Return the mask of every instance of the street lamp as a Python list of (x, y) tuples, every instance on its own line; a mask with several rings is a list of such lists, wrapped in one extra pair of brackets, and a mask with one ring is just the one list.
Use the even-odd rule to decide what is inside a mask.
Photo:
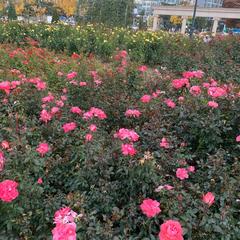
[(190, 38), (193, 36), (193, 32), (195, 27), (196, 13), (197, 8), (198, 0), (195, 0), (194, 11), (193, 13), (192, 24), (190, 31)]

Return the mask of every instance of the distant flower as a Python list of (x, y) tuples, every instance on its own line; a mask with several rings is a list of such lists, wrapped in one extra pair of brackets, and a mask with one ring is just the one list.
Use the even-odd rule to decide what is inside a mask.
[(86, 134), (85, 139), (87, 142), (92, 141), (93, 137), (92, 134), (88, 133), (90, 134)]
[(194, 96), (199, 96), (201, 94), (201, 90), (200, 86), (192, 86), (190, 89), (190, 93)]
[(52, 116), (47, 110), (43, 109), (40, 114), (40, 120), (46, 123), (52, 119)]
[(90, 131), (95, 132), (97, 130), (97, 126), (95, 124), (91, 124), (89, 127)]
[(70, 80), (76, 77), (77, 76), (77, 72), (72, 72), (68, 74), (67, 75), (67, 79)]
[(193, 166), (189, 166), (187, 169), (188, 172), (190, 172), (194, 173), (195, 171), (195, 167)]
[(187, 78), (183, 78), (181, 79), (174, 79), (172, 82), (172, 87), (176, 89), (180, 89), (184, 87), (188, 87), (189, 85), (189, 80)]
[(82, 110), (78, 107), (72, 107), (71, 110), (72, 113), (79, 114), (79, 116), (82, 112)]
[(0, 199), (5, 202), (11, 202), (18, 197), (19, 193), (17, 189), (18, 183), (12, 180), (5, 180), (1, 182), (0, 183)]
[(149, 95), (145, 95), (141, 97), (140, 101), (144, 103), (147, 103), (151, 101), (152, 97)]
[(177, 221), (171, 220), (169, 220), (165, 222), (161, 225), (159, 236), (159, 240), (184, 240), (183, 235), (183, 231), (180, 223)]
[(214, 108), (218, 108), (218, 103), (214, 101), (209, 101), (208, 104), (209, 107)]
[(205, 73), (200, 70), (196, 71), (194, 71), (184, 72), (183, 75), (184, 78), (202, 78), (204, 74)]
[(99, 108), (92, 107), (89, 111), (84, 113), (83, 116), (83, 117), (85, 120), (89, 120), (93, 118), (93, 117), (97, 117), (98, 119), (103, 120), (107, 118), (107, 116), (104, 111)]
[(2, 90), (8, 95), (10, 93), (11, 87), (11, 83), (8, 81), (3, 81), (5, 82), (0, 82), (0, 90)]
[(119, 130), (119, 131), (114, 134), (114, 137), (123, 140), (127, 139), (132, 142), (135, 142), (139, 140), (139, 135), (133, 130), (122, 128), (120, 129)]
[(71, 123), (67, 123), (63, 124), (62, 129), (63, 127), (64, 133), (67, 133), (74, 130), (77, 126), (78, 125), (74, 122), (69, 122)]
[(162, 138), (161, 142), (160, 143), (160, 147), (167, 149), (170, 147), (168, 140), (166, 138)]
[(139, 67), (138, 66), (138, 70), (141, 72), (146, 72), (148, 70), (147, 66), (143, 65)]
[(141, 112), (135, 109), (129, 109), (125, 112), (125, 116), (128, 117), (136, 117), (136, 118), (140, 117), (141, 113)]
[(166, 184), (166, 185), (161, 186), (163, 185), (157, 187), (155, 190), (155, 192), (159, 192), (164, 189), (166, 190), (170, 190), (174, 189), (174, 187), (170, 185)]
[(80, 81), (79, 86), (86, 86), (88, 84), (85, 82), (81, 82)]
[(133, 145), (134, 144), (122, 144), (121, 151), (122, 149), (122, 154), (126, 156), (128, 155), (130, 156), (134, 156), (136, 153), (136, 151)]
[[(10, 147), (10, 145), (8, 141), (4, 140), (1, 142), (1, 147), (4, 149), (9, 149)], [(0, 155), (0, 157), (1, 157), (1, 156)]]
[(54, 96), (51, 94), (49, 94), (49, 95), (43, 98), (42, 99), (43, 104), (44, 103), (51, 102), (54, 100)]
[(149, 218), (151, 218), (155, 216), (159, 213), (161, 212), (160, 205), (160, 203), (158, 201), (150, 199), (145, 199), (141, 205), (140, 206), (141, 209), (144, 214)]
[(170, 99), (165, 99), (164, 103), (170, 108), (175, 108), (176, 106), (176, 104)]
[(240, 136), (239, 134), (236, 138), (236, 142), (240, 142)]
[(178, 99), (179, 102), (183, 102), (185, 98), (182, 96), (181, 95)]
[(43, 182), (42, 178), (38, 178), (37, 182), (38, 184), (42, 184)]
[(187, 179), (189, 177), (188, 172), (185, 168), (178, 168), (176, 172), (177, 179), (178, 178), (181, 180)]
[(62, 100), (58, 100), (57, 99), (56, 104), (58, 107), (63, 107), (64, 106), (64, 102)]
[(36, 86), (38, 90), (42, 90), (46, 89), (46, 83), (42, 81), (38, 81), (36, 84)]
[(214, 197), (213, 193), (210, 192), (206, 193), (204, 196), (203, 194), (202, 201), (210, 206), (214, 203), (215, 199), (215, 195)]
[(35, 150), (43, 157), (47, 152), (49, 152), (50, 149), (48, 144), (46, 143), (40, 143), (38, 146), (39, 147)]
[(63, 95), (60, 97), (62, 101), (66, 101), (67, 100), (67, 96), (65, 95)]
[(227, 91), (224, 89), (220, 87), (209, 87), (208, 90), (208, 95), (214, 98), (217, 98), (222, 97), (226, 95), (227, 95)]
[(53, 114), (53, 115), (57, 113), (57, 111), (58, 113), (60, 109), (57, 107), (52, 107), (51, 110), (51, 114)]

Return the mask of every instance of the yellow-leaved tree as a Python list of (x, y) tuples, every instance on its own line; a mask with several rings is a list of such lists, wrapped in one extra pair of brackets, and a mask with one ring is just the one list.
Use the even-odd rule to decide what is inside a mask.
[(57, 0), (56, 3), (56, 4), (59, 8), (63, 9), (63, 10), (67, 16), (71, 16), (75, 14), (76, 12), (77, 4), (77, 0)]
[(23, 13), (24, 7), (24, 0), (19, 0), (17, 1), (16, 1), (15, 5), (16, 13), (17, 15), (21, 15)]
[(171, 16), (170, 21), (172, 24), (177, 25), (181, 24), (182, 22), (182, 18), (179, 16)]

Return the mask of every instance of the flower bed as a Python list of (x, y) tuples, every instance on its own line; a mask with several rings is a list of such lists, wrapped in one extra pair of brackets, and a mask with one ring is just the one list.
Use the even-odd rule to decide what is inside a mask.
[(240, 62), (239, 53), (240, 50), (239, 37), (224, 37), (216, 38), (208, 44), (204, 43), (201, 38), (190, 39), (179, 34), (172, 34), (160, 31), (159, 32), (141, 31), (134, 32), (126, 29), (120, 28), (110, 29), (102, 25), (93, 26), (89, 25), (71, 27), (61, 24), (56, 25), (36, 24), (5, 23), (0, 25), (0, 43), (23, 43), (27, 36), (39, 42), (41, 46), (59, 52), (64, 51), (71, 55), (74, 52), (86, 55), (93, 54), (105, 60), (110, 60), (116, 49), (127, 50), (131, 59), (141, 64), (155, 65), (159, 65), (179, 74), (184, 71), (201, 68), (207, 76), (215, 77), (219, 80), (223, 80), (229, 79), (240, 82), (240, 70), (239, 66)]
[(158, 239), (162, 240), (175, 239), (237, 239), (240, 235), (239, 221), (240, 197), (239, 193), (240, 107), (240, 89), (238, 84), (230, 78), (220, 81), (211, 78), (201, 71), (189, 71), (177, 76), (164, 70), (150, 68), (130, 61), (127, 51), (120, 51), (114, 54), (111, 63), (103, 63), (92, 56), (55, 54), (36, 46), (35, 42), (29, 41), (33, 45), (19, 48), (7, 45), (1, 47), (0, 91), (1, 105), (0, 160), (0, 234), (6, 239), (52, 239), (100, 239)]

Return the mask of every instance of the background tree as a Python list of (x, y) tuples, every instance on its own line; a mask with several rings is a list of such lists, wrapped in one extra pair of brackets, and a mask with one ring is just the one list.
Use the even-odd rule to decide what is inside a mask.
[(7, 11), (8, 19), (11, 20), (16, 20), (17, 18), (17, 16), (15, 6), (12, 1), (10, 1), (8, 7), (7, 6)]
[(171, 16), (170, 18), (170, 22), (174, 25), (180, 25), (182, 22), (182, 18), (179, 16)]
[(64, 13), (68, 16), (72, 16), (75, 15), (77, 7), (77, 0), (59, 0), (56, 2), (56, 6), (62, 9), (63, 9)]
[(90, 16), (91, 21), (94, 22), (99, 22), (112, 26), (127, 26), (131, 24), (132, 22), (132, 14), (134, 6), (134, 0), (91, 0), (93, 1), (89, 1), (89, 7), (87, 15)]

